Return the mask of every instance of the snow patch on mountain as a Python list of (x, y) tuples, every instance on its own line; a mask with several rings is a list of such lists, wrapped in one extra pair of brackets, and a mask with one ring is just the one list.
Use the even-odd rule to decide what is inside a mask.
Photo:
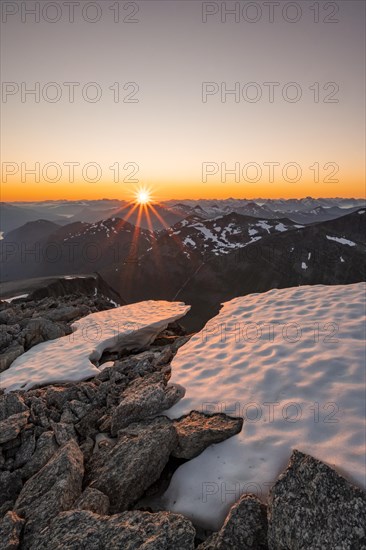
[(116, 351), (124, 349), (138, 349), (148, 344), (163, 330), (172, 322), (182, 317), (189, 311), (190, 307), (181, 302), (153, 301), (146, 301), (91, 314), (81, 319), (72, 325), (73, 334), (36, 345), (14, 361), (8, 370), (0, 374), (0, 388), (4, 388), (8, 392), (22, 389), (26, 391), (38, 385), (81, 381), (97, 375), (100, 371), (96, 366), (104, 351)]
[(20, 299), (27, 298), (28, 296), (28, 294), (21, 294), (23, 295), (18, 295), (13, 297), (7, 298), (3, 298), (3, 301), (10, 303), (15, 300)]
[(347, 239), (338, 237), (330, 236), (326, 235), (327, 240), (331, 240), (339, 243), (345, 245), (352, 246), (350, 247), (356, 246), (356, 243)]
[(275, 226), (275, 228), (276, 230), (282, 232), (287, 231), (287, 228), (283, 225), (285, 224), (280, 223)]
[[(178, 240), (181, 239), (184, 246), (191, 250), (198, 251), (205, 255), (209, 254), (220, 255), (227, 254), (234, 250), (243, 248), (264, 237), (278, 232), (282, 233), (294, 229), (294, 224), (290, 220), (282, 219), (282, 221), (274, 220), (257, 219), (239, 214), (231, 213), (231, 214), (206, 220), (192, 216), (176, 224), (168, 232), (169, 237), (176, 236)], [(189, 255), (186, 251), (182, 252)]]
[(183, 241), (184, 246), (185, 245), (188, 245), (195, 246), (195, 242), (189, 237), (186, 237)]
[(256, 225), (264, 229), (269, 233), (271, 228), (269, 224), (265, 221), (264, 220), (260, 220)]

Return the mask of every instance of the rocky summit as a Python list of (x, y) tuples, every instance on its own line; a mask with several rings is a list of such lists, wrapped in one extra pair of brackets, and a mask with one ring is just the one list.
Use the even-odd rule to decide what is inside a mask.
[[(246, 429), (242, 419), (220, 414), (209, 414), (196, 410), (177, 419), (171, 419), (163, 413), (184, 397), (184, 388), (170, 384), (171, 362), (180, 347), (191, 338), (178, 323), (174, 322), (143, 349), (117, 352), (104, 358), (98, 375), (86, 381), (57, 385), (47, 385), (27, 391), (0, 392), (0, 550), (45, 550), (119, 548), (134, 550), (263, 550), (322, 549), (359, 550), (366, 549), (364, 521), (366, 514), (366, 494), (321, 461), (295, 450), (286, 469), (274, 484), (267, 505), (251, 494), (243, 494), (230, 510), (220, 530), (214, 533), (206, 531), (182, 515), (153, 507), (154, 496), (161, 496), (176, 468), (202, 453), (208, 446), (220, 443)], [(78, 302), (78, 297), (53, 298), (49, 296), (39, 301), (36, 312), (30, 301), (1, 305), (5, 342), (4, 353), (16, 345), (26, 347), (55, 336), (55, 330), (67, 332), (69, 323), (85, 313), (104, 307), (111, 302), (101, 296)], [(40, 331), (32, 338), (32, 326), (53, 326), (49, 333)]]
[(16, 283), (16, 292), (10, 282), (0, 285), (1, 295), (10, 294), (11, 298), (0, 299), (0, 373), (7, 369), (15, 359), (34, 346), (42, 342), (58, 338), (72, 333), (71, 324), (75, 321), (91, 313), (113, 308), (126, 303), (97, 273), (89, 276), (73, 277), (41, 278), (34, 280), (28, 280)]

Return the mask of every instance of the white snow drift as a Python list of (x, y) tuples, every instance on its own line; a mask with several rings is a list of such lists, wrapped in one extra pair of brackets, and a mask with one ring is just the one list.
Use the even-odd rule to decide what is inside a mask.
[(0, 375), (0, 387), (10, 391), (21, 389), (28, 390), (37, 385), (85, 380), (98, 374), (100, 370), (95, 366), (104, 351), (140, 348), (150, 343), (158, 333), (165, 329), (169, 323), (184, 316), (190, 307), (181, 302), (153, 301), (146, 301), (91, 314), (72, 324), (73, 334), (42, 343), (32, 348), (14, 361), (8, 370)]
[(328, 240), (331, 240), (339, 243), (345, 245), (352, 246), (350, 247), (356, 246), (356, 243), (342, 237), (337, 237), (325, 235)]
[(15, 300), (28, 297), (28, 294), (21, 294), (23, 295), (19, 295), (9, 298), (2, 298), (3, 301), (10, 303), (14, 301)]
[(202, 526), (217, 529), (222, 522), (230, 505), (244, 492), (253, 492), (265, 499), (270, 487), (285, 467), (294, 447), (326, 462), (361, 486), (365, 486), (364, 450), (365, 446), (364, 425), (365, 421), (364, 394), (365, 382), (363, 313), (366, 284), (360, 283), (346, 286), (309, 286), (278, 290), (237, 298), (225, 303), (219, 315), (214, 318), (180, 350), (173, 360), (171, 382), (180, 384), (186, 388), (186, 396), (167, 413), (171, 417), (177, 417), (192, 410), (221, 412), (245, 418), (242, 432), (220, 444), (210, 446), (199, 456), (181, 466), (175, 473), (168, 489), (158, 504), (166, 509), (186, 515)]

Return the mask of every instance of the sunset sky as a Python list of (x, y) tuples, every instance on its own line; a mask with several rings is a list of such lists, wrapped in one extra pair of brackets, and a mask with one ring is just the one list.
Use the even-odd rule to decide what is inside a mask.
[[(2, 165), (2, 201), (58, 199), (109, 198), (130, 199), (139, 185), (149, 187), (155, 200), (194, 198), (228, 198), (329, 196), (360, 197), (365, 195), (365, 58), (364, 1), (317, 2), (299, 1), (290, 9), (284, 1), (273, 3), (272, 23), (268, 3), (259, 1), (256, 13), (252, 2), (240, 2), (241, 13), (224, 15), (222, 2), (179, 1), (83, 2), (74, 7), (74, 23), (69, 22), (70, 12), (61, 0), (42, 13), (37, 23), (34, 15), (22, 13), (22, 2), (3, 2), (1, 47), (2, 53), (1, 151)], [(23, 92), (39, 85), (39, 101)], [(220, 92), (236, 87), (237, 93), (221, 97)], [(38, 181), (25, 171), (36, 168)], [(48, 3), (27, 1), (27, 8)], [(319, 14), (315, 13), (310, 5), (319, 5)], [(74, 102), (69, 101), (72, 88), (75, 95)], [(96, 93), (102, 94), (98, 102), (93, 101)], [(225, 167), (237, 174), (224, 174)], [(236, 2), (226, 2), (227, 8), (235, 6)], [(273, 101), (268, 100), (271, 88), (274, 94)], [(92, 4), (83, 14), (81, 10), (87, 4)]]

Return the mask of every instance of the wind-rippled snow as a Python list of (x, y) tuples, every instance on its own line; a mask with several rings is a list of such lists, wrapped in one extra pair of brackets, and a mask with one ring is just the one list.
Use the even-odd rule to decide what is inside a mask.
[(181, 466), (174, 474), (170, 486), (158, 503), (162, 508), (186, 515), (199, 525), (216, 530), (223, 521), (230, 506), (245, 492), (254, 492), (265, 501), (269, 489), (286, 466), (293, 449), (298, 449), (328, 463), (360, 486), (365, 487), (365, 418), (364, 397), (365, 381), (364, 316), (366, 283), (336, 286), (308, 286), (277, 290), (236, 298), (224, 304), (219, 314), (181, 348), (173, 360), (171, 382), (182, 385), (186, 390), (185, 397), (166, 413), (174, 419), (194, 409), (209, 412), (225, 412), (230, 415), (244, 417), (244, 424), (241, 433), (220, 444), (212, 445), (197, 457)]

